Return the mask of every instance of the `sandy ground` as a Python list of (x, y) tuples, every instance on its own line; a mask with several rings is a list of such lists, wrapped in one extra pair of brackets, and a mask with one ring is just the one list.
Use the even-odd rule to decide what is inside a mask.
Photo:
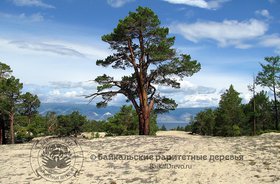
[[(185, 132), (168, 131), (164, 132), (158, 132), (157, 136), (151, 136), (143, 137), (139, 136), (111, 137), (100, 138), (91, 140), (79, 139), (78, 141), (83, 151), (83, 165), (78, 175), (62, 183), (109, 184), (115, 184), (130, 183), (137, 184), (148, 183), (177, 184), (202, 184), (207, 183), (211, 184), (222, 183), (246, 184), (247, 183), (280, 183), (280, 134), (273, 133), (252, 137), (223, 138), (217, 137), (206, 137), (195, 135), (190, 135)], [(49, 183), (54, 183), (36, 176), (31, 167), (30, 160), (30, 155), (33, 143), (10, 145), (0, 145), (0, 183), (6, 184)], [(116, 154), (133, 156), (133, 160), (126, 159), (122, 160), (105, 160), (105, 155)], [(139, 160), (139, 155), (145, 155), (153, 159), (143, 160)], [(175, 160), (165, 160), (169, 156), (177, 156)], [(98, 154), (102, 154), (102, 158), (96, 158)], [(215, 161), (208, 159), (216, 157)], [(243, 155), (243, 160), (240, 159), (240, 155)]]

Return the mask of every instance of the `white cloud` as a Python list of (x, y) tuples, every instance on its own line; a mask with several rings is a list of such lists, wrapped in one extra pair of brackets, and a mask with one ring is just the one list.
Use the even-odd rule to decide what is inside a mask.
[(32, 21), (36, 22), (40, 22), (44, 20), (44, 17), (39, 13), (34, 13), (36, 14), (32, 14), (30, 17)]
[(25, 41), (12, 41), (9, 43), (18, 47), (18, 48), (32, 50), (36, 51), (49, 52), (54, 53), (60, 55), (74, 56), (79, 57), (85, 57), (83, 54), (76, 50), (63, 45), (58, 45), (46, 43), (33, 42)]
[(79, 96), (77, 91), (69, 91), (65, 93), (64, 96), (68, 98), (77, 97)]
[(265, 36), (262, 38), (261, 37), (260, 45), (266, 47), (273, 47), (275, 48), (275, 52), (278, 54), (280, 54), (280, 36), (276, 34), (273, 35)]
[[(71, 39), (71, 40), (63, 38), (54, 40), (47, 37), (34, 35), (34, 36), (27, 35), (23, 33), (24, 34), (16, 34), (1, 36), (0, 34), (0, 52), (3, 53), (1, 57), (2, 61), (6, 63), (12, 67), (15, 76), (21, 79), (22, 82), (50, 86), (49, 81), (69, 81), (73, 82), (78, 81), (86, 81), (95, 79), (96, 77), (105, 73), (112, 73), (118, 80), (122, 75), (127, 75), (131, 72), (128, 70), (119, 72), (111, 67), (103, 68), (105, 67), (96, 66), (96, 60), (105, 58), (112, 53), (102, 42), (96, 39), (87, 38), (85, 42), (85, 38), (75, 37), (75, 40)], [(21, 48), (16, 44), (10, 44), (14, 41), (20, 41), (30, 44), (27, 48)], [(93, 84), (91, 85), (82, 84), (82, 89), (88, 88), (92, 91), (96, 89)], [(42, 50), (42, 46), (41, 43), (49, 45), (46, 47), (55, 46), (47, 50)], [(62, 49), (63, 53), (58, 49), (62, 47), (67, 49)], [(68, 84), (73, 86), (77, 86), (80, 84)], [(84, 56), (80, 56), (76, 54), (77, 52)], [(41, 50), (37, 50), (39, 45)], [(35, 42), (35, 45), (31, 44)], [(58, 45), (60, 47), (54, 47)], [(56, 48), (59, 51), (55, 51)]]
[(57, 41), (48, 40), (44, 41), (14, 40), (7, 40), (4, 39), (0, 40), (3, 44), (2, 46), (5, 47), (10, 47), (10, 50), (12, 46), (15, 49), (22, 49), (32, 51), (34, 52), (49, 53), (57, 55), (66, 56), (70, 56), (93, 59), (102, 59), (109, 55), (109, 50), (108, 50), (101, 48), (91, 46), (84, 44), (73, 43), (69, 42), (56, 40)]
[(107, 3), (111, 6), (115, 8), (117, 8), (121, 7), (130, 2), (136, 1), (134, 0), (107, 0)]
[(207, 9), (215, 9), (219, 8), (222, 4), (229, 1), (230, 0), (213, 0), (209, 1), (203, 0), (164, 0), (164, 1), (174, 4), (181, 4), (191, 6)]
[(275, 0), (267, 0), (271, 3), (275, 3), (277, 1)]
[(60, 91), (56, 89), (51, 91), (50, 90), (49, 95), (55, 96), (57, 96), (61, 95)]
[(12, 0), (13, 3), (17, 6), (33, 6), (45, 8), (56, 8), (52, 5), (44, 3), (42, 0)]
[(250, 41), (264, 35), (268, 29), (268, 25), (265, 22), (254, 19), (250, 19), (252, 20), (244, 21), (240, 22), (235, 20), (225, 20), (222, 22), (206, 21), (202, 21), (190, 24), (184, 23), (175, 23), (169, 27), (171, 27), (171, 32), (175, 33), (180, 34), (188, 40), (196, 43), (203, 40), (213, 40), (217, 42), (219, 46), (224, 47), (229, 46), (233, 46), (237, 48), (242, 48), (242, 49), (251, 47), (252, 46), (245, 41)]
[[(40, 100), (44, 103), (66, 103), (64, 102), (71, 103), (88, 103), (90, 99), (86, 99), (84, 95), (85, 95), (91, 91), (80, 88), (73, 87), (65, 88), (63, 87), (59, 88), (58, 86), (46, 85), (43, 86), (34, 84), (24, 84), (24, 91), (28, 91), (30, 92), (38, 95)], [(78, 83), (82, 83), (84, 82), (80, 82)], [(62, 80), (61, 83), (63, 83)], [(75, 84), (74, 81), (73, 84)]]
[(179, 107), (211, 107), (218, 106), (218, 105), (220, 98), (216, 95), (192, 95), (190, 96), (186, 96), (182, 98), (182, 99), (178, 101)]
[(158, 87), (158, 91), (162, 94), (168, 96), (169, 94), (173, 94), (180, 95), (180, 94), (187, 95), (197, 95), (212, 94), (216, 93), (216, 89), (211, 87), (202, 86), (193, 84), (188, 81), (184, 80), (185, 81), (180, 81), (180, 88), (178, 89), (170, 88), (172, 87), (160, 86)]
[(53, 81), (51, 82), (50, 83), (51, 87), (62, 89), (71, 89), (76, 88), (84, 90), (96, 90), (96, 85), (97, 85), (96, 83), (92, 81), (86, 82), (80, 82), (64, 81)]
[(0, 18), (7, 19), (15, 20), (18, 21), (23, 22), (21, 21), (32, 22), (40, 22), (44, 21), (44, 17), (40, 13), (36, 13), (29, 15), (24, 14), (26, 13), (16, 14), (11, 14), (0, 12)]
[(264, 10), (259, 10), (255, 11), (255, 14), (258, 15), (262, 16), (268, 19), (271, 19), (272, 17), (267, 9), (262, 9)]
[(181, 81), (180, 82), (181, 89), (175, 89), (170, 87), (158, 86), (157, 87), (158, 93), (162, 96), (166, 96), (166, 97), (174, 99), (180, 108), (187, 107), (210, 107), (217, 106), (220, 96), (218, 88), (211, 87), (207, 87), (199, 84), (195, 81), (196, 82), (190, 82), (190, 79)]

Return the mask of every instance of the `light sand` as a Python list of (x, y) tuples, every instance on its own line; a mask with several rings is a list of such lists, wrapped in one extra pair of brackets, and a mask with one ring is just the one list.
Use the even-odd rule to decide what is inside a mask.
[[(170, 131), (158, 132), (157, 136), (145, 136), (107, 137), (90, 140), (78, 139), (83, 151), (84, 157), (83, 167), (76, 179), (75, 183), (112, 184), (132, 183), (136, 184), (148, 183), (177, 184), (201, 184), (232, 183), (236, 184), (257, 183), (280, 183), (280, 134), (272, 133), (254, 137), (238, 137), (232, 138), (210, 137), (205, 137), (197, 135), (190, 135), (186, 132)], [(28, 144), (8, 145), (0, 145), (0, 183), (7, 184), (43, 183), (47, 184), (51, 182), (38, 178), (32, 171), (29, 160), (30, 152), (33, 142)], [(90, 156), (101, 154), (105, 155), (114, 154), (137, 155), (153, 155), (154, 159), (158, 155), (206, 155), (207, 160), (143, 160), (92, 160)], [(244, 155), (244, 160), (228, 160), (209, 162), (210, 155)], [(150, 164), (170, 164), (173, 166), (177, 164), (183, 165), (187, 167), (186, 169), (171, 168), (167, 169), (150, 168)], [(62, 183), (73, 183), (72, 180), (68, 180)]]

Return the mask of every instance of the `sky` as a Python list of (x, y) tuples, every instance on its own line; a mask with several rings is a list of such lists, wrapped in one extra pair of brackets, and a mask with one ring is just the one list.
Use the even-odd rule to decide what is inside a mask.
[[(181, 82), (181, 89), (175, 89), (159, 86), (158, 90), (161, 94), (175, 99), (180, 107), (208, 107), (217, 106), (221, 95), (232, 84), (239, 93), (245, 103), (252, 97), (247, 86), (253, 82), (253, 76), (261, 70), (260, 63), (264, 63), (264, 57), (271, 56), (276, 56), (280, 54), (280, 0), (274, 0), (142, 0), (14, 0), (0, 0), (0, 61), (11, 66), (13, 73), (24, 85), (24, 91), (29, 91), (38, 95), (41, 101), (45, 103), (89, 103), (83, 96), (96, 92), (96, 85), (92, 80), (97, 76), (105, 73), (117, 78), (130, 73), (130, 71), (116, 70), (109, 67), (105, 68), (96, 65), (96, 60), (105, 58), (112, 53), (107, 43), (102, 42), (101, 36), (112, 32), (119, 20), (127, 16), (129, 11), (135, 11), (138, 6), (150, 7), (159, 17), (162, 26), (170, 28), (170, 36), (176, 36), (176, 41), (174, 47), (180, 53), (190, 54), (192, 58), (201, 63), (202, 68), (200, 72), (189, 78), (184, 78)], [(125, 103), (125, 98), (119, 95), (108, 105), (121, 105)]]

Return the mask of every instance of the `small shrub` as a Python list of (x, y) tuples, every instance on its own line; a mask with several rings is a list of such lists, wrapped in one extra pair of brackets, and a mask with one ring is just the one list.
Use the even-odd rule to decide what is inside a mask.
[(233, 125), (232, 129), (233, 131), (233, 136), (240, 136), (241, 135), (241, 131), (239, 126), (237, 125)]
[(96, 132), (94, 138), (100, 138), (100, 136), (99, 132)]

